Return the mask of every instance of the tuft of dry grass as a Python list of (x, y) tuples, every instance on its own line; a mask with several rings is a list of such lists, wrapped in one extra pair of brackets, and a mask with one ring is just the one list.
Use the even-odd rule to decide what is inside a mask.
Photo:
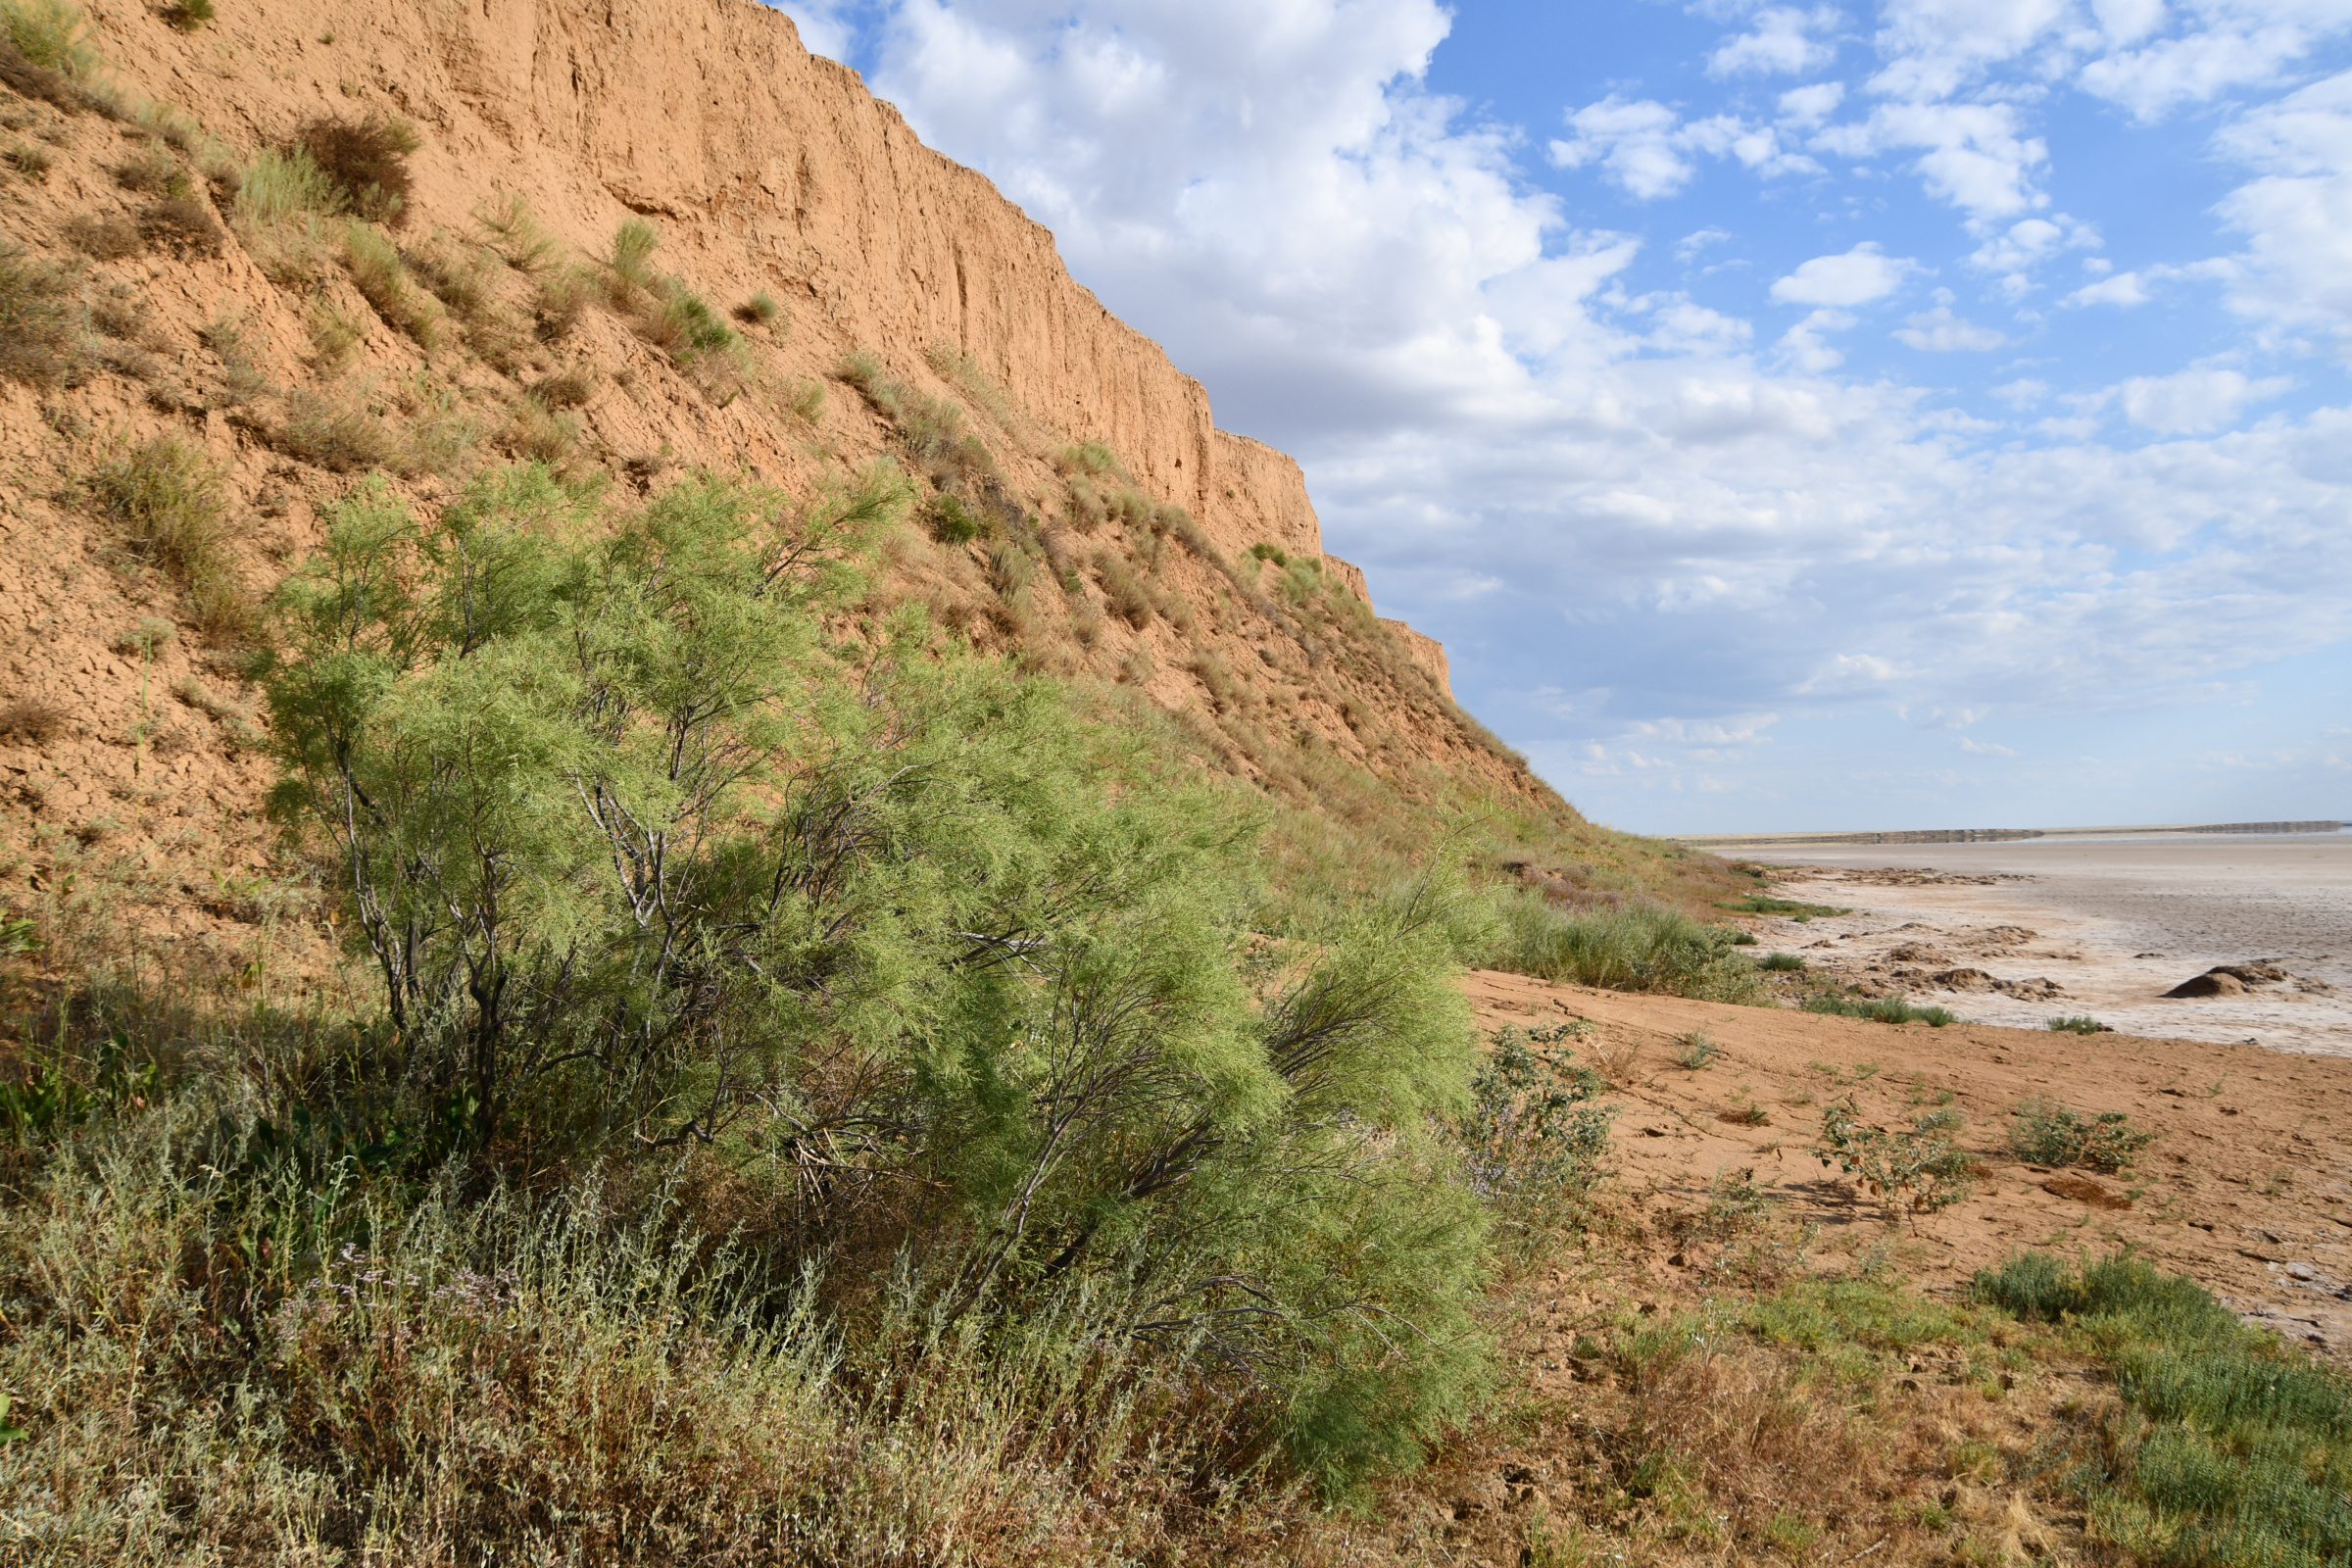
[(508, 266), (529, 277), (538, 278), (555, 270), (563, 261), (563, 246), (539, 221), (527, 198), (517, 191), (485, 204), (475, 212), (475, 222), (490, 236), (489, 245)]
[(549, 410), (565, 410), (583, 407), (592, 399), (598, 386), (593, 369), (574, 364), (532, 383), (527, 394)]
[(219, 317), (200, 331), (200, 338), (221, 363), (221, 391), (217, 402), (225, 407), (238, 407), (270, 394), (272, 388), (269, 377), (256, 359), (244, 318), (232, 314)]
[(39, 698), (20, 697), (0, 707), (0, 737), (21, 744), (40, 747), (63, 734), (67, 728), (67, 716), (63, 710)]
[(413, 182), (408, 158), (422, 145), (419, 136), (407, 122), (378, 114), (358, 121), (323, 117), (307, 122), (296, 133), (294, 144), (341, 195), (351, 211), (366, 220), (397, 225), (403, 220)]
[(567, 466), (576, 455), (581, 429), (578, 419), (569, 414), (558, 412), (534, 392), (517, 401), (503, 435), (503, 443), (514, 454), (561, 469)]
[(115, 261), (138, 254), (146, 244), (138, 224), (126, 217), (116, 215), (102, 217), (84, 214), (70, 219), (62, 228), (67, 241), (95, 261)]
[(1096, 564), (1097, 578), (1102, 589), (1106, 608), (1138, 631), (1149, 627), (1153, 613), (1153, 601), (1123, 556), (1106, 549), (1099, 555)]
[(1605, 1039), (1595, 1039), (1587, 1049), (1587, 1054), (1593, 1066), (1612, 1086), (1622, 1090), (1632, 1088), (1637, 1084), (1642, 1046), (1639, 1040), (1610, 1042)]
[(286, 419), (272, 434), (272, 444), (286, 455), (339, 473), (395, 466), (402, 453), (398, 437), (382, 419), (356, 401), (335, 393), (304, 388), (288, 394)]
[(151, 145), (111, 170), (119, 186), (126, 190), (153, 195), (186, 195), (189, 188), (187, 178), (177, 160), (162, 148)]
[(442, 341), (445, 318), (428, 294), (416, 288), (399, 249), (371, 223), (354, 220), (344, 227), (344, 260), (355, 286), (387, 323), (407, 334), (422, 348), (430, 350)]
[(544, 343), (562, 342), (573, 331), (593, 293), (594, 277), (579, 267), (549, 270), (535, 280), (531, 309), (535, 335)]
[(57, 266), (27, 256), (21, 248), (0, 240), (0, 376), (42, 387), (67, 378), (76, 359), (76, 335), (72, 303), (73, 280)]
[(227, 236), (205, 204), (187, 196), (170, 196), (149, 205), (137, 216), (138, 234), (148, 247), (182, 257), (214, 257), (221, 254)]
[(96, 507), (115, 523), (133, 554), (157, 566), (184, 590), (199, 627), (216, 640), (234, 641), (251, 632), (253, 612), (224, 537), (225, 479), (201, 451), (172, 435), (163, 434), (116, 450), (100, 462), (87, 478), (87, 489)]

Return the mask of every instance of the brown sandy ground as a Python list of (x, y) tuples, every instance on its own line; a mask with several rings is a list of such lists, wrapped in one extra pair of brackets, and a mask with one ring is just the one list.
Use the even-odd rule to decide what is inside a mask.
[[(2345, 1181), (2352, 1138), (2352, 1061), (2196, 1043), (1952, 1024), (1940, 1029), (1591, 990), (1481, 970), (1465, 982), (1483, 1030), (1592, 1020), (1570, 1049), (1615, 1083), (1612, 1165), (1584, 1229), (1529, 1260), (1495, 1303), (1507, 1374), (1488, 1417), (1315, 1555), (1329, 1561), (1551, 1565), (1588, 1562), (2059, 1563), (2128, 1561), (2086, 1536), (2081, 1501), (2060, 1483), (2115, 1404), (2111, 1374), (2048, 1331), (2026, 1329), (1966, 1302), (1970, 1276), (2027, 1248), (2098, 1255), (2126, 1246), (2340, 1364), (2352, 1350), (2352, 1210)], [(1874, 1123), (1897, 1127), (1947, 1097), (1968, 1118), (1957, 1139), (1978, 1160), (1974, 1193), (1944, 1212), (1894, 1219), (1813, 1155), (1823, 1102), (1847, 1097)], [(1763, 1303), (1830, 1282), (1858, 1280), (1915, 1294), (1969, 1325), (1944, 1344), (1800, 1348), (1740, 1327)], [(2119, 1110), (2159, 1137), (2122, 1177), (2028, 1166), (2007, 1150), (2011, 1110), (2026, 1096), (2049, 1097), (2084, 1113)], [(1721, 1193), (1748, 1174), (1766, 1204), (1743, 1223), (1720, 1224)], [(1675, 1065), (1680, 1039), (1700, 1029), (1722, 1053), (1696, 1072)]]

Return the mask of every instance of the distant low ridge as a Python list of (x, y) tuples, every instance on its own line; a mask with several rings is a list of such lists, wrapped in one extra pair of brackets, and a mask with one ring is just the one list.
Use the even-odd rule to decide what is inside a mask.
[(2015, 841), (2047, 838), (2118, 837), (2156, 835), (2266, 835), (2338, 832), (2352, 824), (2330, 819), (2209, 824), (2180, 824), (2032, 828), (1985, 828), (1674, 836), (1687, 846), (1716, 849), (1746, 846), (1862, 844), (1932, 844)]

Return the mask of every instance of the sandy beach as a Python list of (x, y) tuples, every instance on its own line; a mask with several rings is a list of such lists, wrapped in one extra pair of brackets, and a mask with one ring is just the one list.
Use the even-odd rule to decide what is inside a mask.
[[(2352, 833), (2032, 840), (1949, 845), (1791, 847), (1758, 851), (1757, 858), (1791, 868), (1777, 890), (1782, 897), (1851, 909), (1844, 915), (1766, 921), (1759, 933), (1767, 946), (1799, 953), (1815, 967), (1862, 988), (1940, 1004), (1972, 1021), (2033, 1028), (2052, 1016), (2086, 1014), (2129, 1034), (2236, 1044), (2250, 1041), (2279, 1051), (2352, 1054)], [(2169, 1000), (2163, 993), (2216, 966), (2273, 965), (2283, 978), (2259, 978), (2236, 995)]]

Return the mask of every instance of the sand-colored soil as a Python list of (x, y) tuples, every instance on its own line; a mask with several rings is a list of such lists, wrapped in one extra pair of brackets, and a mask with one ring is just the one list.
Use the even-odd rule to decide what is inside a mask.
[[(1608, 1350), (1630, 1325), (1721, 1321), (1721, 1301), (1805, 1277), (1873, 1273), (1953, 1300), (1974, 1272), (2027, 1247), (2099, 1254), (2123, 1246), (2203, 1282), (2243, 1313), (2342, 1361), (2352, 1349), (2352, 1194), (2344, 1181), (2352, 1119), (2352, 1060), (2218, 1044), (1959, 1024), (1936, 1029), (1590, 990), (1481, 970), (1465, 982), (1484, 1030), (1584, 1019), (1598, 1027), (1569, 1043), (1578, 1060), (1616, 1074), (1613, 1175), (1596, 1194), (1592, 1227), (1527, 1265), (1494, 1303), (1506, 1376), (1488, 1416), (1389, 1491), (1337, 1555), (1348, 1562), (1690, 1564), (1750, 1561), (1916, 1565), (2105, 1561), (2079, 1497), (2047, 1483), (2049, 1445), (2076, 1440), (2115, 1398), (2111, 1372), (2046, 1342), (2012, 1375), (1944, 1351), (1917, 1352), (1854, 1408), (1794, 1384), (1793, 1352), (1704, 1331), (1704, 1348), (1634, 1380)], [(1846, 1097), (1880, 1125), (1901, 1124), (1945, 1096), (1968, 1116), (1959, 1141), (1981, 1160), (1975, 1192), (1944, 1212), (1895, 1220), (1812, 1155), (1824, 1101)], [(2027, 1166), (2005, 1149), (2011, 1109), (2034, 1094), (2090, 1112), (2120, 1110), (2160, 1136), (2129, 1173), (2112, 1178)], [(1772, 1209), (1730, 1236), (1701, 1223), (1717, 1174), (1746, 1171)], [(1704, 1477), (1704, 1506), (1631, 1494), (1645, 1456), (1670, 1451)], [(1698, 1072), (1675, 1065), (1679, 1038), (1703, 1029), (1723, 1054)], [(1776, 1521), (1819, 1520), (1810, 1542), (1775, 1540)], [(1751, 1104), (1769, 1118), (1760, 1126), (1722, 1119)]]
[[(1821, 1226), (1818, 1250), (1830, 1257), (1886, 1244), (1921, 1290), (1945, 1294), (2021, 1248), (2104, 1251), (2127, 1244), (2163, 1267), (2194, 1276), (2240, 1310), (2341, 1359), (2352, 1348), (2352, 1060), (2201, 1042), (2063, 1034), (1973, 1024), (1894, 1026), (1799, 1012), (1597, 991), (1480, 970), (1466, 982), (1483, 1028), (1588, 1017), (1601, 1028), (1576, 1047), (1579, 1060), (1637, 1051), (1619, 1093), (1614, 1148), (1619, 1195), (1647, 1214), (1703, 1208), (1718, 1172), (1747, 1169), (1789, 1218)], [(1975, 1194), (1943, 1212), (1897, 1223), (1813, 1153), (1825, 1102), (1846, 1098), (1879, 1125), (1902, 1125), (1948, 1091), (1968, 1119), (1957, 1140), (1983, 1162)], [(2006, 1147), (2014, 1107), (2036, 1095), (2087, 1113), (2121, 1111), (2159, 1136), (2131, 1172), (2109, 1178), (2025, 1165)], [(1689, 1287), (1672, 1261), (1671, 1227), (1651, 1225), (1660, 1242), (1635, 1268), (1664, 1291)], [(1675, 1065), (1678, 1037), (1702, 1028), (1723, 1052), (1710, 1067), (1690, 1072)], [(1724, 1114), (1752, 1102), (1770, 1120), (1755, 1127), (1725, 1120)]]

